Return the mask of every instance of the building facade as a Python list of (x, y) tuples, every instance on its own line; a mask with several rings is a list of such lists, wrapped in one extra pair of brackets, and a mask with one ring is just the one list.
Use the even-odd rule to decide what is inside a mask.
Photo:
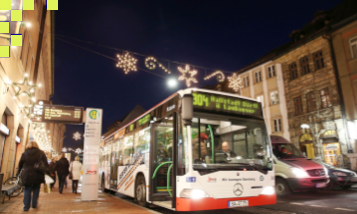
[[(22, 22), (16, 23), (16, 27), (10, 25), (11, 33), (16, 34), (22, 34), (23, 41), (22, 46), (14, 47), (10, 47), (10, 58), (0, 58), (0, 112), (1, 120), (0, 143), (0, 172), (4, 174), (4, 180), (12, 176), (17, 172), (15, 170), (29, 140), (36, 140), (40, 145), (41, 149), (46, 150), (47, 154), (51, 153), (54, 149), (58, 154), (61, 150), (63, 141), (63, 134), (66, 128), (53, 126), (54, 128), (51, 133), (51, 124), (38, 124), (33, 118), (34, 114), (33, 105), (37, 100), (48, 100), (54, 93), (53, 77), (54, 69), (54, 44), (53, 40), (54, 36), (54, 12), (46, 11), (46, 0), (35, 0), (35, 10), (23, 11)], [(10, 43), (8, 39), (9, 35), (1, 35), (0, 36), (0, 45), (9, 46)], [(18, 6), (22, 1), (13, 0), (14, 5)], [(10, 11), (1, 11), (0, 17)], [(56, 136), (55, 139), (51, 140), (51, 136)]]

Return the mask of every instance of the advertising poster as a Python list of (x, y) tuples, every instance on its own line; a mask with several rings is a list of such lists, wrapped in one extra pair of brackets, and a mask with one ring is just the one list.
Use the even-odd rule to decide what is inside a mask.
[(98, 187), (99, 177), (98, 173), (99, 167), (99, 159), (101, 138), (102, 120), (102, 109), (87, 108), (85, 118), (86, 118), (85, 127), (84, 150), (83, 159), (83, 172), (82, 189), (81, 200), (83, 201), (98, 200)]

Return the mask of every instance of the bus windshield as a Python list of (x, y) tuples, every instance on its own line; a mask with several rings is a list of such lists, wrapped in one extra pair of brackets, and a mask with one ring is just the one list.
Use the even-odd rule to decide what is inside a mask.
[(272, 168), (270, 160), (271, 156), (267, 131), (263, 119), (250, 119), (237, 117), (235, 118), (227, 118), (216, 116), (206, 116), (199, 118), (197, 117), (193, 118), (191, 131), (192, 143), (192, 154), (193, 166), (195, 170), (207, 168), (217, 168), (224, 170), (237, 170), (253, 166), (259, 169), (270, 169)]

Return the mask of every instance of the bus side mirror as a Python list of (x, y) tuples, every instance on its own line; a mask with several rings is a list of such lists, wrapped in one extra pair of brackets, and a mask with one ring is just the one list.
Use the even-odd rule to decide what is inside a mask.
[(185, 94), (182, 99), (182, 116), (183, 124), (187, 126), (192, 124), (193, 112), (193, 98), (192, 94)]

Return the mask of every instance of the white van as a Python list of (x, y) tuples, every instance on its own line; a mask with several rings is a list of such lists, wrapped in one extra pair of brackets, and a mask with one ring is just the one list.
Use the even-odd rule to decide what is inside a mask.
[(272, 142), (274, 157), (273, 155), (276, 181), (275, 187), (276, 189), (276, 194), (280, 196), (289, 195), (293, 191), (310, 190), (322, 188), (326, 187), (330, 180), (327, 169), (322, 165), (304, 156), (299, 149), (296, 148), (294, 144), (291, 143), (283, 137), (271, 135), (271, 144)]

